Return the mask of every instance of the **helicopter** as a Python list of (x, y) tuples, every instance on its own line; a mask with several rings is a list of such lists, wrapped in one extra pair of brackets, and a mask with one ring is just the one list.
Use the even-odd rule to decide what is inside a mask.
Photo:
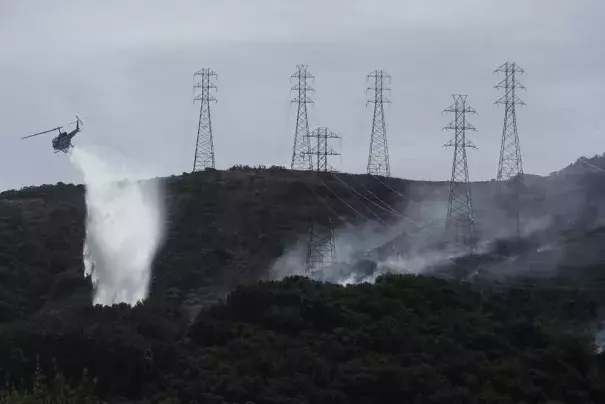
[(52, 146), (56, 153), (60, 151), (67, 153), (69, 149), (73, 147), (71, 140), (77, 133), (81, 131), (80, 125), (84, 125), (76, 113), (76, 121), (71, 122), (67, 125), (70, 125), (76, 122), (76, 128), (70, 132), (61, 132), (62, 126), (61, 126), (48, 130), (31, 135), (20, 138), (24, 139), (48, 133), (55, 131), (59, 132), (58, 136), (52, 139)]

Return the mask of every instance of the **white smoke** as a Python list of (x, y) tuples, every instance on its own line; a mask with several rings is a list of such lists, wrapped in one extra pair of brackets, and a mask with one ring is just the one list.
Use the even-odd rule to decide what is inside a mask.
[(124, 159), (114, 153), (106, 151), (86, 149), (75, 147), (70, 154), (70, 159), (83, 175), (86, 188), (87, 217), (86, 222), (86, 239), (84, 245), (85, 276), (91, 276), (94, 289), (93, 304), (108, 305), (123, 303), (133, 305), (147, 297), (149, 284), (151, 277), (151, 264), (163, 237), (164, 208), (159, 180), (143, 180), (143, 176), (124, 163)]
[[(376, 225), (367, 223), (352, 227), (336, 229), (334, 233), (334, 241), (336, 252), (336, 263), (330, 267), (320, 269), (307, 274), (311, 279), (344, 285), (365, 282), (373, 283), (378, 276), (385, 273), (403, 273), (418, 274), (422, 273), (429, 267), (437, 263), (446, 261), (456, 255), (456, 251), (450, 252), (418, 251), (427, 245), (430, 239), (427, 234), (415, 235), (413, 250), (406, 254), (394, 256), (382, 261), (376, 262), (376, 267), (372, 269), (363, 264), (359, 267), (359, 262), (365, 260), (367, 253), (389, 241), (411, 227), (408, 221), (402, 221), (387, 229)], [(276, 260), (271, 267), (268, 274), (269, 279), (278, 280), (294, 275), (305, 275), (305, 261), (307, 250), (307, 235), (302, 236)], [(432, 223), (427, 223), (427, 232), (431, 234)]]
[[(356, 227), (336, 229), (334, 233), (337, 261), (334, 265), (311, 272), (308, 275), (311, 279), (343, 285), (368, 282), (372, 283), (382, 274), (431, 274), (439, 266), (456, 265), (455, 260), (468, 255), (469, 249), (459, 245), (436, 246), (435, 241), (443, 236), (443, 219), (431, 214), (431, 219), (418, 227), (412, 226), (408, 220), (404, 220), (387, 229), (367, 224), (362, 224)], [(269, 271), (269, 279), (278, 280), (294, 275), (305, 275), (306, 236), (301, 235), (297, 242), (275, 261)], [(402, 233), (408, 234), (409, 245), (405, 250), (380, 259), (366, 256), (371, 250), (384, 244)], [(473, 250), (475, 254), (482, 254), (490, 251), (492, 240), (483, 240), (477, 244)]]
[(304, 275), (306, 267), (305, 262), (307, 250), (307, 238), (301, 236), (298, 241), (291, 246), (278, 258), (274, 261), (267, 274), (268, 280), (280, 280), (286, 277), (296, 275)]
[(593, 342), (596, 354), (597, 353), (601, 353), (605, 351), (605, 329), (600, 329), (595, 332), (594, 336), (594, 340)]
[(427, 268), (448, 262), (454, 259), (464, 255), (464, 252), (459, 251), (435, 251), (419, 253), (409, 252), (411, 253), (396, 256), (388, 258), (385, 260), (377, 263), (377, 270), (383, 273), (416, 274), (423, 274)]

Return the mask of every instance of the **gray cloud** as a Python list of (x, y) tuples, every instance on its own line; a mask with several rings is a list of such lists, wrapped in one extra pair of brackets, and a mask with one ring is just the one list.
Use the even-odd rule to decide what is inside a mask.
[(0, 118), (5, 155), (0, 160), (0, 188), (80, 180), (65, 155), (52, 155), (49, 138), (20, 141), (21, 136), (73, 120), (74, 112), (91, 116), (76, 143), (105, 145), (132, 159), (153, 167), (159, 176), (191, 170), (198, 105), (192, 105), (192, 74), (198, 67), (210, 67), (219, 73), (218, 104), (212, 109), (218, 167), (226, 168), (234, 164), (289, 164), (296, 108), (289, 106), (289, 78), (298, 63), (305, 63), (316, 77), (315, 105), (308, 110), (311, 126), (326, 125), (343, 136), (342, 145), (332, 145), (344, 155), (331, 161), (342, 171), (361, 172), (365, 170), (372, 110), (365, 106), (365, 75), (374, 68), (383, 68), (393, 76), (391, 106), (386, 110), (393, 175), (418, 179), (448, 179), (452, 150), (440, 148), (453, 134), (440, 131), (450, 118), (440, 112), (451, 103), (451, 93), (465, 93), (480, 115), (471, 119), (479, 131), (470, 135), (479, 148), (468, 155), (472, 179), (492, 179), (496, 171), (503, 110), (492, 103), (500, 94), (491, 87), (500, 80), (491, 71), (507, 60), (517, 61), (529, 74), (521, 79), (529, 91), (521, 95), (528, 105), (517, 113), (525, 171), (544, 175), (582, 156), (605, 151), (604, 130), (601, 117), (605, 83), (602, 71), (605, 56), (600, 43), (605, 34), (600, 16), (605, 15), (605, 3), (593, 1), (514, 0), (505, 3), (480, 0), (456, 1), (315, 1), (300, 3), (277, 1), (119, 1), (89, 2), (5, 0), (0, 4), (0, 47), (4, 50), (0, 68)]

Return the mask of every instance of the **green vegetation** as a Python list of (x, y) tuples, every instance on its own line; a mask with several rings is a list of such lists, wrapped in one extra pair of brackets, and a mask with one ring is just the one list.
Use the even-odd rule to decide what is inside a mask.
[[(292, 277), (279, 282), (266, 282), (238, 288), (221, 303), (202, 309), (191, 324), (185, 313), (167, 306), (144, 304), (131, 309), (123, 305), (111, 308), (89, 307), (52, 315), (39, 316), (3, 329), (0, 335), (0, 361), (2, 369), (14, 378), (35, 374), (36, 356), (47, 372), (55, 362), (69, 380), (77, 380), (85, 368), (96, 380), (96, 394), (106, 400), (121, 396), (133, 400), (170, 398), (187, 402), (244, 403), (248, 401), (263, 403), (380, 403), (399, 402), (428, 403), (597, 403), (605, 401), (605, 360), (592, 352), (589, 342), (559, 331), (549, 323), (538, 319), (539, 315), (534, 309), (546, 304), (547, 296), (527, 295), (522, 305), (517, 303), (524, 295), (514, 291), (502, 294), (480, 293), (466, 287), (433, 278), (397, 275), (380, 277), (375, 285), (365, 284), (345, 287)], [(28, 398), (40, 388), (29, 394), (13, 393), (7, 399)]]
[(73, 387), (67, 384), (63, 376), (60, 372), (56, 372), (52, 381), (47, 380), (44, 374), (37, 366), (33, 376), (31, 389), (27, 389), (19, 390), (9, 385), (5, 391), (0, 392), (0, 404), (100, 404), (104, 402), (95, 397), (94, 384), (87, 379), (81, 380), (77, 387)]
[[(84, 278), (81, 259), (85, 212), (83, 187), (67, 184), (28, 188), (0, 193), (0, 387), (0, 403), (209, 403), (226, 404), (363, 403), (580, 404), (605, 402), (605, 357), (593, 351), (590, 326), (598, 323), (604, 302), (600, 290), (542, 289), (539, 285), (560, 287), (562, 281), (585, 285), (602, 278), (603, 267), (596, 258), (586, 267), (572, 260), (563, 277), (552, 280), (524, 280), (538, 285), (535, 289), (505, 285), (482, 290), (429, 277), (381, 276), (375, 285), (365, 284), (345, 287), (292, 277), (279, 282), (261, 282), (276, 258), (305, 231), (309, 217), (326, 218), (325, 208), (310, 189), (327, 200), (345, 219), (353, 221), (349, 207), (329, 199), (331, 194), (308, 177), (278, 169), (236, 167), (230, 171), (209, 170), (167, 179), (168, 232), (165, 245), (157, 256), (149, 300), (137, 306), (92, 307), (90, 282)], [(369, 179), (365, 185), (390, 204), (397, 197)], [(334, 180), (328, 184), (359, 211), (365, 208)], [(586, 241), (580, 232), (567, 249), (585, 256)], [(400, 191), (407, 185), (403, 181), (393, 185)], [(601, 243), (594, 241), (594, 258)]]

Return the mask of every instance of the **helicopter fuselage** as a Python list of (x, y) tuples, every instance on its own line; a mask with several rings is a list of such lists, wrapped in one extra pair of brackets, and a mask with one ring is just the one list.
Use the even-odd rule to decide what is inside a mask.
[(79, 128), (77, 128), (69, 133), (65, 132), (62, 132), (56, 137), (52, 139), (52, 145), (54, 150), (58, 152), (59, 151), (67, 152), (73, 146), (71, 143), (71, 139), (79, 132)]

